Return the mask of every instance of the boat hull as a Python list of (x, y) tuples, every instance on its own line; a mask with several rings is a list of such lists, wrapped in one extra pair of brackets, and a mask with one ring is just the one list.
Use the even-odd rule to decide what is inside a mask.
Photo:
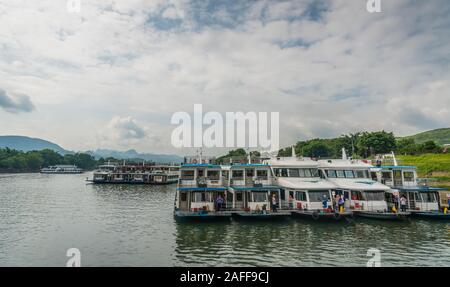
[(294, 217), (312, 220), (317, 221), (329, 221), (333, 222), (338, 221), (342, 221), (347, 219), (353, 217), (353, 212), (349, 211), (347, 211), (340, 213), (329, 213), (321, 212), (306, 210), (295, 210), (297, 211), (292, 211), (292, 216)]
[(196, 212), (182, 211), (176, 210), (178, 211), (174, 211), (174, 216), (176, 220), (191, 221), (225, 221), (230, 220), (232, 215), (231, 212), (223, 211), (225, 212), (209, 212), (205, 213), (201, 212)]
[(412, 212), (411, 215), (412, 216), (416, 218), (420, 218), (434, 220), (450, 220), (450, 215), (449, 213), (445, 214), (442, 212), (431, 211), (429, 212)]
[(291, 215), (289, 211), (268, 212), (266, 213), (256, 213), (241, 211), (237, 211), (239, 212), (233, 212), (233, 217), (237, 220), (279, 220), (289, 218)]
[(393, 220), (391, 221), (399, 220), (403, 220), (407, 219), (410, 215), (410, 213), (395, 213), (381, 212), (361, 211), (354, 211), (354, 214), (358, 217), (371, 219), (382, 220)]

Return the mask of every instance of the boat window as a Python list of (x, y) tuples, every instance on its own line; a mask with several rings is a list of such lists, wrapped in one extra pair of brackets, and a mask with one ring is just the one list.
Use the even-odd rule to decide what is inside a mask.
[(305, 169), (305, 177), (312, 177), (312, 174), (310, 169)]
[(319, 174), (318, 169), (311, 169), (311, 173), (312, 177), (319, 177)]
[(363, 178), (367, 177), (365, 175), (365, 171), (360, 170), (356, 170), (358, 171), (355, 171), (357, 179), (358, 178)]
[(330, 195), (330, 194), (328, 190), (319, 190), (317, 191), (309, 191), (309, 200), (312, 202), (322, 202), (324, 198), (324, 195), (329, 201)]
[(268, 175), (268, 174), (267, 170), (257, 170), (257, 178), (260, 179), (267, 179)]
[(288, 173), (287, 169), (281, 169), (281, 177), (288, 177)]
[(212, 202), (212, 197), (210, 192), (194, 192), (193, 194), (192, 201), (195, 202)]
[(390, 180), (391, 178), (391, 173), (389, 172), (382, 172), (382, 179)]
[(242, 201), (243, 199), (243, 193), (241, 192), (237, 192), (236, 195), (236, 201)]
[(194, 180), (194, 170), (183, 170), (181, 173), (181, 179), (186, 180)]
[(182, 192), (180, 195), (180, 201), (186, 201), (187, 199), (187, 193), (186, 192)]
[(307, 201), (306, 196), (306, 192), (298, 191), (297, 191), (295, 193), (295, 199), (299, 201)]
[(326, 170), (327, 176), (327, 177), (332, 178), (336, 178), (337, 176), (336, 171), (334, 170)]
[(232, 178), (236, 180), (242, 180), (243, 178), (243, 170), (233, 170), (232, 173)]
[(305, 169), (299, 169), (299, 177), (305, 177), (306, 176), (305, 173)]
[(423, 193), (422, 196), (424, 200), (424, 202), (436, 202), (436, 198), (434, 193)]
[(405, 182), (413, 182), (414, 180), (414, 173), (412, 172), (404, 172), (404, 178)]
[(357, 191), (351, 191), (351, 199), (354, 200), (361, 200), (363, 199), (362, 196), (361, 192)]
[(252, 178), (253, 176), (254, 178), (254, 169), (246, 169), (246, 177)]
[(366, 191), (364, 192), (365, 196), (365, 199), (368, 201), (384, 201), (385, 199), (385, 195), (384, 191)]
[(289, 169), (289, 177), (299, 177), (299, 170), (297, 169)]
[(219, 178), (219, 174), (220, 174), (219, 170), (209, 170), (208, 169), (207, 174), (208, 179), (213, 180), (218, 180)]
[(338, 178), (344, 178), (345, 176), (345, 174), (343, 170), (337, 170), (336, 173)]
[(345, 172), (345, 177), (348, 178), (353, 178), (355, 177), (353, 171), (351, 170), (347, 170), (343, 171)]
[(203, 177), (204, 175), (204, 170), (203, 169), (199, 169), (198, 172), (198, 177)]
[(267, 200), (267, 193), (265, 192), (252, 192), (253, 203), (254, 202), (266, 202)]

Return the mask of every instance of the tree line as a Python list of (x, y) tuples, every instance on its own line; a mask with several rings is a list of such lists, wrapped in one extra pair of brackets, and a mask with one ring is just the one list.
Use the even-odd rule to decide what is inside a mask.
[(0, 172), (37, 172), (43, 167), (60, 164), (66, 164), (75, 165), (83, 169), (87, 170), (95, 168), (100, 162), (92, 156), (85, 153), (78, 153), (62, 155), (52, 150), (48, 149), (37, 151), (29, 151), (25, 152), (8, 148), (0, 148)]
[[(421, 143), (417, 143), (411, 138), (402, 138), (396, 139), (392, 132), (383, 131), (367, 132), (360, 132), (353, 134), (343, 135), (337, 138), (329, 139), (315, 139), (297, 142), (294, 147), (297, 155), (302, 155), (306, 157), (325, 158), (337, 158), (341, 157), (343, 147), (347, 150), (347, 155), (356, 158), (369, 158), (378, 154), (390, 153), (392, 150), (398, 154), (411, 155), (415, 155), (427, 153), (441, 153), (444, 149), (432, 140)], [(292, 151), (291, 147), (279, 150), (279, 156), (290, 156)]]

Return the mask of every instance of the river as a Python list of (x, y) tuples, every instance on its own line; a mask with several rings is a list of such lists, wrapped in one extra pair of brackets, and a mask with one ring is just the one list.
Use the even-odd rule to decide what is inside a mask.
[(85, 182), (86, 177), (92, 175), (87, 173), (78, 175), (0, 174), (0, 266), (65, 266), (68, 259), (65, 252), (70, 248), (80, 249), (82, 266), (365, 266), (370, 257), (367, 252), (371, 248), (379, 249), (381, 266), (450, 266), (450, 223), (415, 220), (403, 222), (389, 222), (365, 220), (357, 220), (353, 223), (322, 223), (293, 219), (280, 222), (222, 222), (200, 223), (178, 222), (172, 217), (176, 185), (162, 186), (92, 185)]

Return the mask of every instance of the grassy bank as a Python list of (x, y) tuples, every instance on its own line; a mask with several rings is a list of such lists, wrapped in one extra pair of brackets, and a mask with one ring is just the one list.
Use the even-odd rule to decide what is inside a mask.
[(411, 155), (397, 156), (397, 157), (401, 165), (412, 165), (417, 166), (418, 175), (422, 178), (431, 178), (434, 180), (430, 183), (433, 185), (443, 187), (450, 188), (450, 154), (424, 154), (422, 155), (413, 156)]

